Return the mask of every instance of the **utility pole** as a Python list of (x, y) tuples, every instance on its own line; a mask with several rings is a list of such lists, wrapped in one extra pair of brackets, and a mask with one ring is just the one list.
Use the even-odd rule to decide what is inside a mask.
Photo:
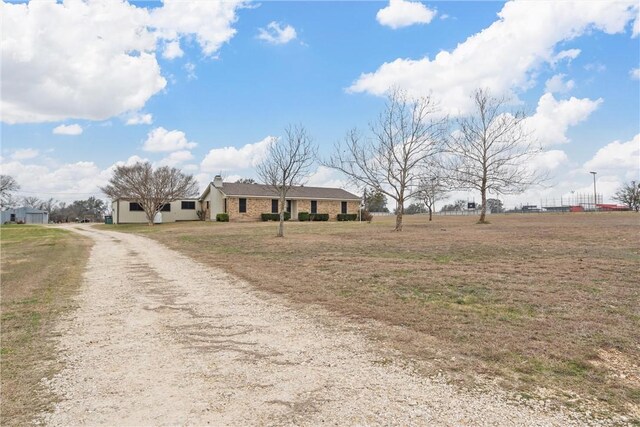
[(589, 173), (593, 175), (594, 195), (594, 213), (597, 209), (596, 205), (597, 201), (596, 182), (596, 176), (597, 172), (593, 171), (592, 171)]

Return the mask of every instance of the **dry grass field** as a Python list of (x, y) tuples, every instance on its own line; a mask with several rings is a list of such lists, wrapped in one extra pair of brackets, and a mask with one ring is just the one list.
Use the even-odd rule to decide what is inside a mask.
[(640, 280), (640, 215), (631, 213), (491, 215), (489, 225), (476, 225), (473, 217), (437, 217), (430, 223), (422, 216), (407, 217), (404, 232), (393, 232), (393, 218), (375, 218), (372, 223), (287, 223), (285, 239), (275, 238), (277, 223), (176, 223), (151, 227), (131, 225), (101, 227), (144, 234), (205, 263), (221, 268), (245, 279), (261, 290), (282, 294), (295, 304), (315, 304), (356, 321), (370, 318), (388, 326), (372, 331), (370, 336), (395, 349), (429, 375), (444, 371), (449, 378), (464, 385), (495, 382), (521, 398), (539, 397), (593, 411), (614, 411), (640, 420)]
[(29, 225), (10, 225), (0, 227), (1, 271), (1, 366), (0, 383), (2, 390), (1, 411), (2, 425), (13, 426), (30, 425), (36, 415), (50, 406), (53, 397), (40, 384), (42, 378), (49, 378), (60, 369), (51, 339), (55, 323), (61, 314), (72, 307), (70, 298), (77, 290), (81, 282), (81, 277), (88, 254), (89, 242), (75, 234), (63, 230)]

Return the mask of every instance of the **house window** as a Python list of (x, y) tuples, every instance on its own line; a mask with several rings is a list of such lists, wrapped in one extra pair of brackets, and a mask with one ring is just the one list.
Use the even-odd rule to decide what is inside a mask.
[(310, 213), (313, 214), (317, 214), (317, 201), (313, 200), (311, 202)]
[(342, 202), (341, 203), (341, 213), (343, 214), (347, 214), (347, 203), (348, 202), (344, 201)]
[(291, 202), (291, 200), (287, 200), (286, 203), (286, 212), (291, 213), (292, 200)]
[(227, 203), (227, 199), (225, 197), (224, 202), (224, 213), (228, 213)]
[(242, 213), (246, 213), (247, 205), (247, 199), (245, 198), (240, 198), (239, 201), (239, 212)]
[(278, 199), (272, 199), (272, 204), (271, 209), (272, 213), (278, 213)]
[(195, 201), (182, 201), (181, 204), (181, 209), (184, 210), (195, 210), (196, 205)]
[(163, 205), (162, 206), (159, 210), (159, 211), (164, 212), (170, 212), (171, 210), (171, 205), (168, 203), (167, 203)]
[(139, 203), (135, 202), (130, 202), (129, 205), (129, 210), (132, 211), (143, 211), (143, 209), (141, 205)]

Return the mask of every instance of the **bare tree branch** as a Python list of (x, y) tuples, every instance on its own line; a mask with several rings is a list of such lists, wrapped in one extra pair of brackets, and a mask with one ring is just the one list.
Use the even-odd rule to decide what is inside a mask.
[(284, 214), (286, 207), (286, 196), (291, 187), (302, 184), (316, 156), (316, 148), (312, 143), (312, 139), (305, 128), (301, 125), (294, 126), (290, 125), (285, 130), (285, 137), (281, 140), (272, 140), (267, 157), (257, 168), (258, 175), (265, 184), (271, 187), (278, 196), (280, 220), (277, 237), (284, 237)]
[(370, 124), (371, 138), (365, 138), (355, 129), (348, 131), (343, 143), (336, 145), (334, 152), (323, 165), (340, 171), (356, 184), (372, 188), (387, 195), (397, 203), (395, 231), (401, 231), (405, 200), (411, 198), (417, 190), (420, 179), (426, 173), (431, 160), (441, 153), (444, 131), (446, 127), (447, 119), (439, 115), (439, 111), (434, 101), (429, 96), (410, 101), (405, 92), (395, 89), (390, 92), (385, 109), (374, 124)]
[(14, 178), (8, 175), (1, 174), (0, 177), (0, 207), (4, 208), (11, 207), (15, 206), (16, 201), (12, 194), (13, 192), (18, 191), (20, 187)]
[(156, 214), (164, 205), (172, 201), (197, 195), (197, 184), (192, 175), (184, 174), (178, 169), (166, 166), (158, 168), (154, 171), (152, 165), (148, 162), (139, 163), (129, 166), (118, 166), (115, 171), (107, 186), (100, 188), (110, 199), (128, 199), (139, 203), (145, 213), (149, 225), (153, 225), (153, 221)]
[(442, 201), (446, 200), (445, 194), (447, 193), (447, 188), (444, 183), (442, 177), (443, 175), (434, 167), (430, 176), (424, 177), (421, 179), (415, 196), (425, 204), (429, 213), (429, 221), (432, 221), (433, 213), (435, 209), (435, 201), (438, 200)]
[(452, 187), (460, 189), (472, 189), (480, 191), (482, 197), (480, 223), (486, 222), (487, 191), (499, 194), (519, 194), (532, 185), (540, 183), (544, 180), (544, 175), (531, 169), (530, 161), (542, 150), (524, 129), (523, 123), (526, 117), (523, 111), (505, 112), (506, 99), (494, 97), (485, 89), (478, 89), (472, 95), (476, 110), (472, 115), (457, 119), (457, 128), (446, 142), (448, 181)]

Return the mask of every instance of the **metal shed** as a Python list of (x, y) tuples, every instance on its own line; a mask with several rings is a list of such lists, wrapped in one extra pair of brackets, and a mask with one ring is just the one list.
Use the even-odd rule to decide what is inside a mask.
[(47, 224), (49, 221), (49, 214), (47, 211), (26, 207), (10, 209), (0, 212), (0, 223), (18, 222), (28, 224)]

